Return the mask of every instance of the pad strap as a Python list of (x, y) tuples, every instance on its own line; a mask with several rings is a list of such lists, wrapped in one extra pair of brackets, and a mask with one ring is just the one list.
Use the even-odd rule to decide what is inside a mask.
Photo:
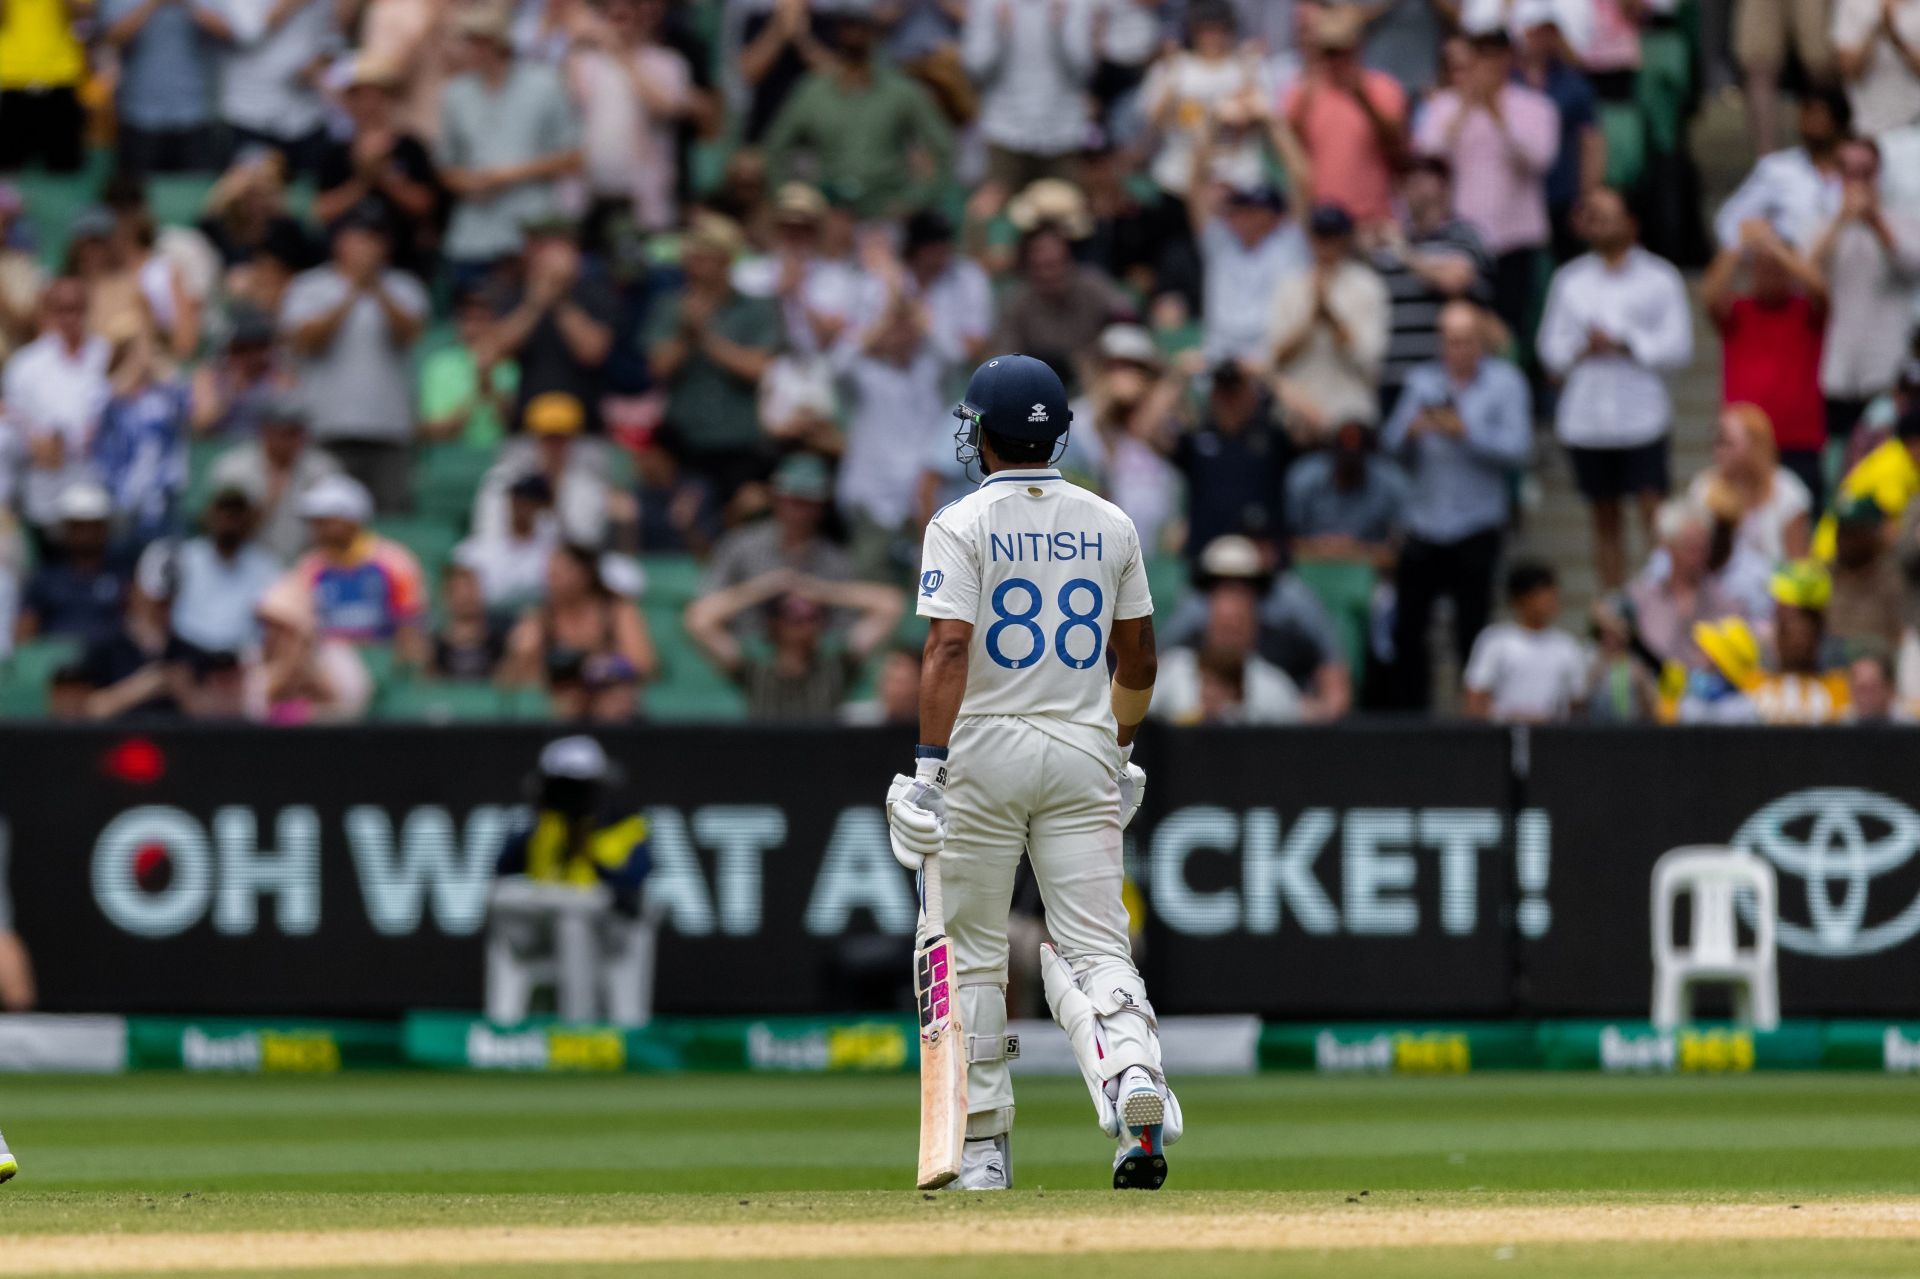
[(1015, 1059), (1020, 1056), (1019, 1035), (1010, 1033), (1003, 1035), (968, 1035), (967, 1040), (967, 1064), (984, 1064), (1002, 1060)]

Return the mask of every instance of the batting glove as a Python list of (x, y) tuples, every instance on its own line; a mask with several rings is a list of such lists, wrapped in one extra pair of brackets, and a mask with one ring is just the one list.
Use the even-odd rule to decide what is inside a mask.
[(1121, 827), (1124, 831), (1131, 823), (1142, 804), (1146, 787), (1146, 772), (1131, 761), (1132, 747), (1123, 748), (1123, 766), (1118, 780)]
[(896, 773), (889, 788), (886, 805), (891, 850), (897, 861), (908, 869), (918, 873), (927, 857), (937, 856), (943, 849), (947, 831), (947, 820), (944, 790), (946, 767), (944, 759), (923, 758), (919, 761), (914, 778)]

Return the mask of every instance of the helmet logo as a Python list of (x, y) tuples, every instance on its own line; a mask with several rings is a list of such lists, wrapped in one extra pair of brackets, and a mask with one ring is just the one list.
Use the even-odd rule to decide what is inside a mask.
[(1050, 420), (1050, 416), (1045, 405), (1041, 403), (1035, 403), (1027, 420), (1031, 423), (1045, 423)]

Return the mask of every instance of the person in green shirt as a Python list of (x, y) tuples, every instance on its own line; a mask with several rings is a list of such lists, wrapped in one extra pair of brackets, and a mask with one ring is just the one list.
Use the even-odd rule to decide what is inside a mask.
[(492, 323), (492, 312), (483, 289), (470, 288), (458, 296), (455, 302), (456, 341), (431, 352), (421, 364), (419, 414), (423, 436), (434, 442), (456, 442), (476, 450), (493, 451), (506, 435), (505, 417), (518, 392), (519, 366), (509, 359), (482, 365), (483, 340)]
[(666, 390), (665, 420), (686, 442), (688, 467), (710, 482), (721, 502), (762, 469), (762, 444), (755, 391), (783, 342), (783, 324), (775, 301), (744, 296), (732, 288), (730, 267), (745, 242), (738, 225), (722, 215), (696, 212), (681, 247), (684, 289), (659, 301), (649, 317), (645, 337), (651, 374)]
[(796, 158), (801, 152), (811, 156), (814, 184), (834, 189), (864, 218), (899, 218), (932, 204), (947, 173), (952, 151), (951, 129), (925, 89), (902, 73), (876, 60), (877, 30), (869, 13), (850, 12), (840, 15), (831, 64), (804, 77), (772, 122), (764, 143), (774, 184), (796, 177)]

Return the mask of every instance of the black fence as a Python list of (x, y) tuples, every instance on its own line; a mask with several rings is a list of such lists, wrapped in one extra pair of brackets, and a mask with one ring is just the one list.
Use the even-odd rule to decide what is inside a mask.
[[(1128, 857), (1150, 907), (1143, 959), (1162, 1011), (1345, 1017), (1645, 1013), (1650, 980), (1649, 885), (1653, 860), (1677, 844), (1739, 842), (1771, 860), (1781, 876), (1782, 1001), (1790, 1015), (1914, 1015), (1920, 1008), (1920, 735), (1864, 730), (1506, 730), (1420, 726), (1284, 731), (1149, 731), (1138, 752), (1152, 779)], [(36, 959), (45, 1007), (60, 1011), (391, 1014), (409, 1008), (478, 1006), (481, 929), (490, 864), (548, 728), (125, 732), (35, 727), (0, 731), (0, 792), (18, 925)], [(654, 822), (652, 899), (666, 914), (657, 1002), (664, 1012), (811, 1012), (886, 1004), (900, 982), (914, 913), (911, 883), (888, 854), (879, 798), (912, 742), (900, 732), (649, 728), (602, 734)]]

